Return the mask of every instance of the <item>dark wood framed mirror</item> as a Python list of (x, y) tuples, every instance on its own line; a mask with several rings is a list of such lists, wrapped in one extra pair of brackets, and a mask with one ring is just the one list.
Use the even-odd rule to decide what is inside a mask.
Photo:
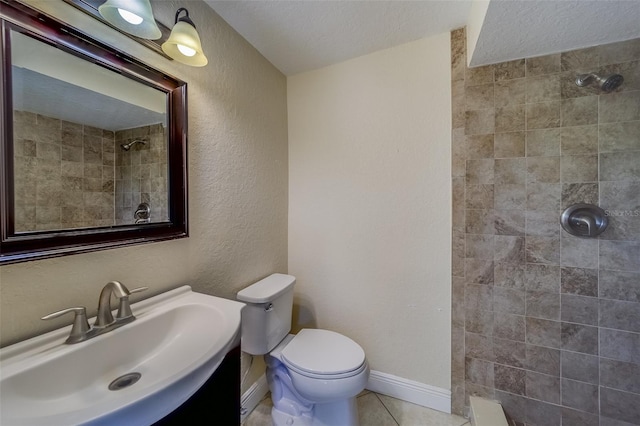
[(131, 245), (187, 237), (187, 84), (164, 73), (53, 18), (13, 0), (0, 0), (1, 35), (0, 102), (0, 168), (0, 265)]

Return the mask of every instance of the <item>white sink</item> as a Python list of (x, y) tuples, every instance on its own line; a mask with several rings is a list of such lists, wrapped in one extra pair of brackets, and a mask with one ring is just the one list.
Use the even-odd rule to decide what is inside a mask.
[[(0, 349), (0, 424), (9, 426), (32, 425), (148, 425), (160, 419), (178, 407), (199, 389), (220, 364), (228, 351), (239, 344), (242, 303), (194, 292), (187, 285), (132, 305), (136, 321), (87, 341), (71, 345), (63, 344), (70, 331), (70, 326)], [(118, 390), (109, 390), (109, 384), (115, 379), (129, 373), (138, 373), (142, 376), (136, 383)]]

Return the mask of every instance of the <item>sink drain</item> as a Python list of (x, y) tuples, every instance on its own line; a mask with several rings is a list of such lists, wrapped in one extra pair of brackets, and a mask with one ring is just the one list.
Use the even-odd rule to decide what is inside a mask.
[(108, 389), (112, 391), (117, 391), (131, 386), (137, 382), (141, 377), (141, 373), (134, 372), (123, 375), (119, 377), (114, 380), (109, 384)]

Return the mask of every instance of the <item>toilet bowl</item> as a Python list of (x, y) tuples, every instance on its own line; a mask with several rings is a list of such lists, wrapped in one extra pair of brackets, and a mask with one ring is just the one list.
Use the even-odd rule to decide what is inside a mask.
[(340, 334), (327, 330), (303, 329), (296, 335), (290, 335), (269, 354), (287, 368), (289, 375), (298, 394), (307, 400), (318, 402), (327, 402), (351, 397), (363, 390), (368, 378), (369, 369), (362, 348), (352, 340)]
[(242, 314), (242, 350), (254, 355), (264, 355), (267, 368), (266, 375), (273, 402), (272, 417), (274, 425), (327, 426), (354, 426), (358, 424), (357, 406), (355, 398), (365, 387), (369, 376), (369, 368), (363, 349), (352, 339), (333, 331), (316, 329), (304, 329), (295, 335), (290, 333), (294, 277), (282, 274), (274, 274), (242, 290), (236, 297), (247, 304)]

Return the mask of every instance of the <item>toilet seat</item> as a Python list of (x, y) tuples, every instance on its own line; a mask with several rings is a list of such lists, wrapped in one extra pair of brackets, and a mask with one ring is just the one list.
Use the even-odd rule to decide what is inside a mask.
[(355, 342), (349, 338), (333, 331), (313, 329), (303, 329), (290, 341), (286, 345), (281, 351), (282, 360), (287, 367), (305, 376), (313, 378), (334, 379), (348, 377), (359, 374), (367, 367), (363, 349)]
[(340, 379), (353, 377), (358, 375), (368, 369), (368, 365), (364, 363), (356, 369), (344, 373), (332, 374), (316, 374), (305, 371), (289, 364), (290, 363), (285, 362), (284, 364), (291, 374), (297, 373), (298, 375), (303, 376), (310, 379), (318, 379), (322, 380), (329, 381), (333, 379)]

